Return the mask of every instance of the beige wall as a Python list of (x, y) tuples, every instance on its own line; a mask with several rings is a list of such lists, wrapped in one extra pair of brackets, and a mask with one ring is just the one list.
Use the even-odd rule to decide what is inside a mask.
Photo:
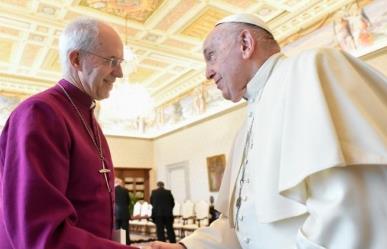
[[(172, 164), (184, 161), (188, 161), (189, 165), (189, 173), (190, 195), (193, 200), (208, 199), (209, 194), (208, 182), (206, 158), (218, 154), (226, 154), (226, 162), (228, 159), (228, 153), (231, 147), (232, 141), (237, 131), (242, 124), (245, 108), (241, 107), (192, 126), (177, 131), (154, 140), (139, 139), (131, 138), (108, 136), (107, 138), (111, 152), (113, 161), (115, 167), (146, 168), (154, 168), (150, 172), (151, 189), (155, 187), (155, 183), (158, 179), (166, 182), (166, 166)], [(216, 196), (216, 193), (211, 193)]]
[[(245, 108), (240, 107), (192, 126), (177, 131), (154, 140), (139, 139), (131, 138), (107, 136), (115, 168), (116, 167), (145, 168), (154, 168), (150, 172), (151, 189), (155, 187), (155, 183), (158, 179), (166, 182), (166, 166), (172, 164), (184, 161), (188, 161), (189, 167), (189, 175), (190, 193), (191, 199), (195, 200), (208, 199), (210, 194), (208, 186), (208, 182), (206, 158), (218, 154), (226, 154), (226, 161), (228, 161), (228, 153), (232, 145), (232, 141), (244, 118)], [(211, 194), (216, 196), (216, 192)]]
[[(190, 127), (161, 138), (155, 140), (154, 145), (154, 155), (157, 179), (167, 181), (167, 170), (166, 166), (184, 161), (188, 161), (189, 173), (190, 196), (192, 200), (208, 200), (210, 194), (208, 185), (207, 166), (206, 158), (218, 154), (226, 154), (226, 163), (228, 160), (228, 153), (231, 147), (234, 136), (242, 124), (245, 114), (245, 108), (243, 107)], [(210, 193), (215, 196), (217, 194)]]
[(154, 155), (153, 146), (153, 141), (151, 140), (131, 138), (122, 137), (118, 137), (108, 136), (107, 139), (110, 149), (112, 156), (114, 167), (119, 167), (142, 168), (152, 168), (154, 165), (153, 153)]

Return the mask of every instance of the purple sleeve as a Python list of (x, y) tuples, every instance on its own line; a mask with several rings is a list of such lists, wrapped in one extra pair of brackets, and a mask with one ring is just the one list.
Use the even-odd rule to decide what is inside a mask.
[(66, 192), (69, 175), (69, 155), (71, 147), (70, 135), (67, 131), (66, 125), (61, 116), (48, 105), (44, 103), (27, 102), (17, 109), (12, 115), (2, 137), (3, 163), (1, 187), (3, 196), (2, 203), (3, 221), (5, 233), (8, 239), (14, 248), (27, 249), (48, 248), (52, 249), (67, 248), (76, 248), (123, 249), (128, 247), (106, 239), (98, 237), (81, 228), (76, 226), (77, 216), (76, 211), (66, 196)]

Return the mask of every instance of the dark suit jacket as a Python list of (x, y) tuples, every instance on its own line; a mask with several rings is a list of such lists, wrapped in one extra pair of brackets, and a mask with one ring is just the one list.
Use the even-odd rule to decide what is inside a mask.
[(129, 193), (127, 189), (119, 185), (115, 187), (115, 217), (116, 219), (127, 220), (129, 219), (129, 208), (130, 200)]
[(173, 216), (173, 208), (175, 204), (171, 191), (163, 188), (159, 188), (152, 191), (150, 199), (150, 203), (152, 204), (152, 217), (159, 216)]

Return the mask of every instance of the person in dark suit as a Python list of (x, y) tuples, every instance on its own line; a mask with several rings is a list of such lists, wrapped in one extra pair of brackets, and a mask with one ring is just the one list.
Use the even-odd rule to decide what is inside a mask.
[(212, 196), (211, 195), (209, 201), (210, 199), (209, 212), (209, 223), (208, 223), (209, 225), (214, 221), (219, 218), (220, 214), (220, 212), (215, 209), (214, 202), (214, 197)]
[(129, 209), (130, 199), (129, 192), (124, 186), (122, 179), (118, 178), (115, 178), (115, 229), (121, 229), (121, 228), (125, 230), (126, 238), (126, 244), (130, 246), (129, 224)]
[(175, 233), (173, 227), (173, 208), (175, 204), (173, 196), (170, 190), (165, 189), (163, 182), (159, 181), (157, 184), (158, 188), (152, 191), (150, 199), (150, 203), (153, 205), (152, 212), (152, 219), (156, 225), (157, 239), (160, 241), (166, 241), (165, 236), (165, 228), (167, 231), (168, 239), (170, 243), (175, 243), (176, 241)]

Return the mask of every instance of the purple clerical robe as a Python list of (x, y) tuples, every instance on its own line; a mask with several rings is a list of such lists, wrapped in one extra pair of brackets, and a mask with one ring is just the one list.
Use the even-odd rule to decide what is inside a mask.
[[(102, 166), (97, 150), (75, 109), (58, 84), (55, 86), (24, 101), (14, 110), (6, 124), (0, 138), (0, 249), (53, 249), (66, 248), (121, 249), (128, 247), (112, 241), (114, 191), (109, 193), (104, 177), (99, 172)], [(94, 122), (91, 108), (93, 99), (65, 80), (58, 82), (65, 88), (92, 131), (99, 130), (106, 167), (111, 170), (108, 179), (110, 186), (113, 190), (113, 166), (107, 142), (99, 126)]]

